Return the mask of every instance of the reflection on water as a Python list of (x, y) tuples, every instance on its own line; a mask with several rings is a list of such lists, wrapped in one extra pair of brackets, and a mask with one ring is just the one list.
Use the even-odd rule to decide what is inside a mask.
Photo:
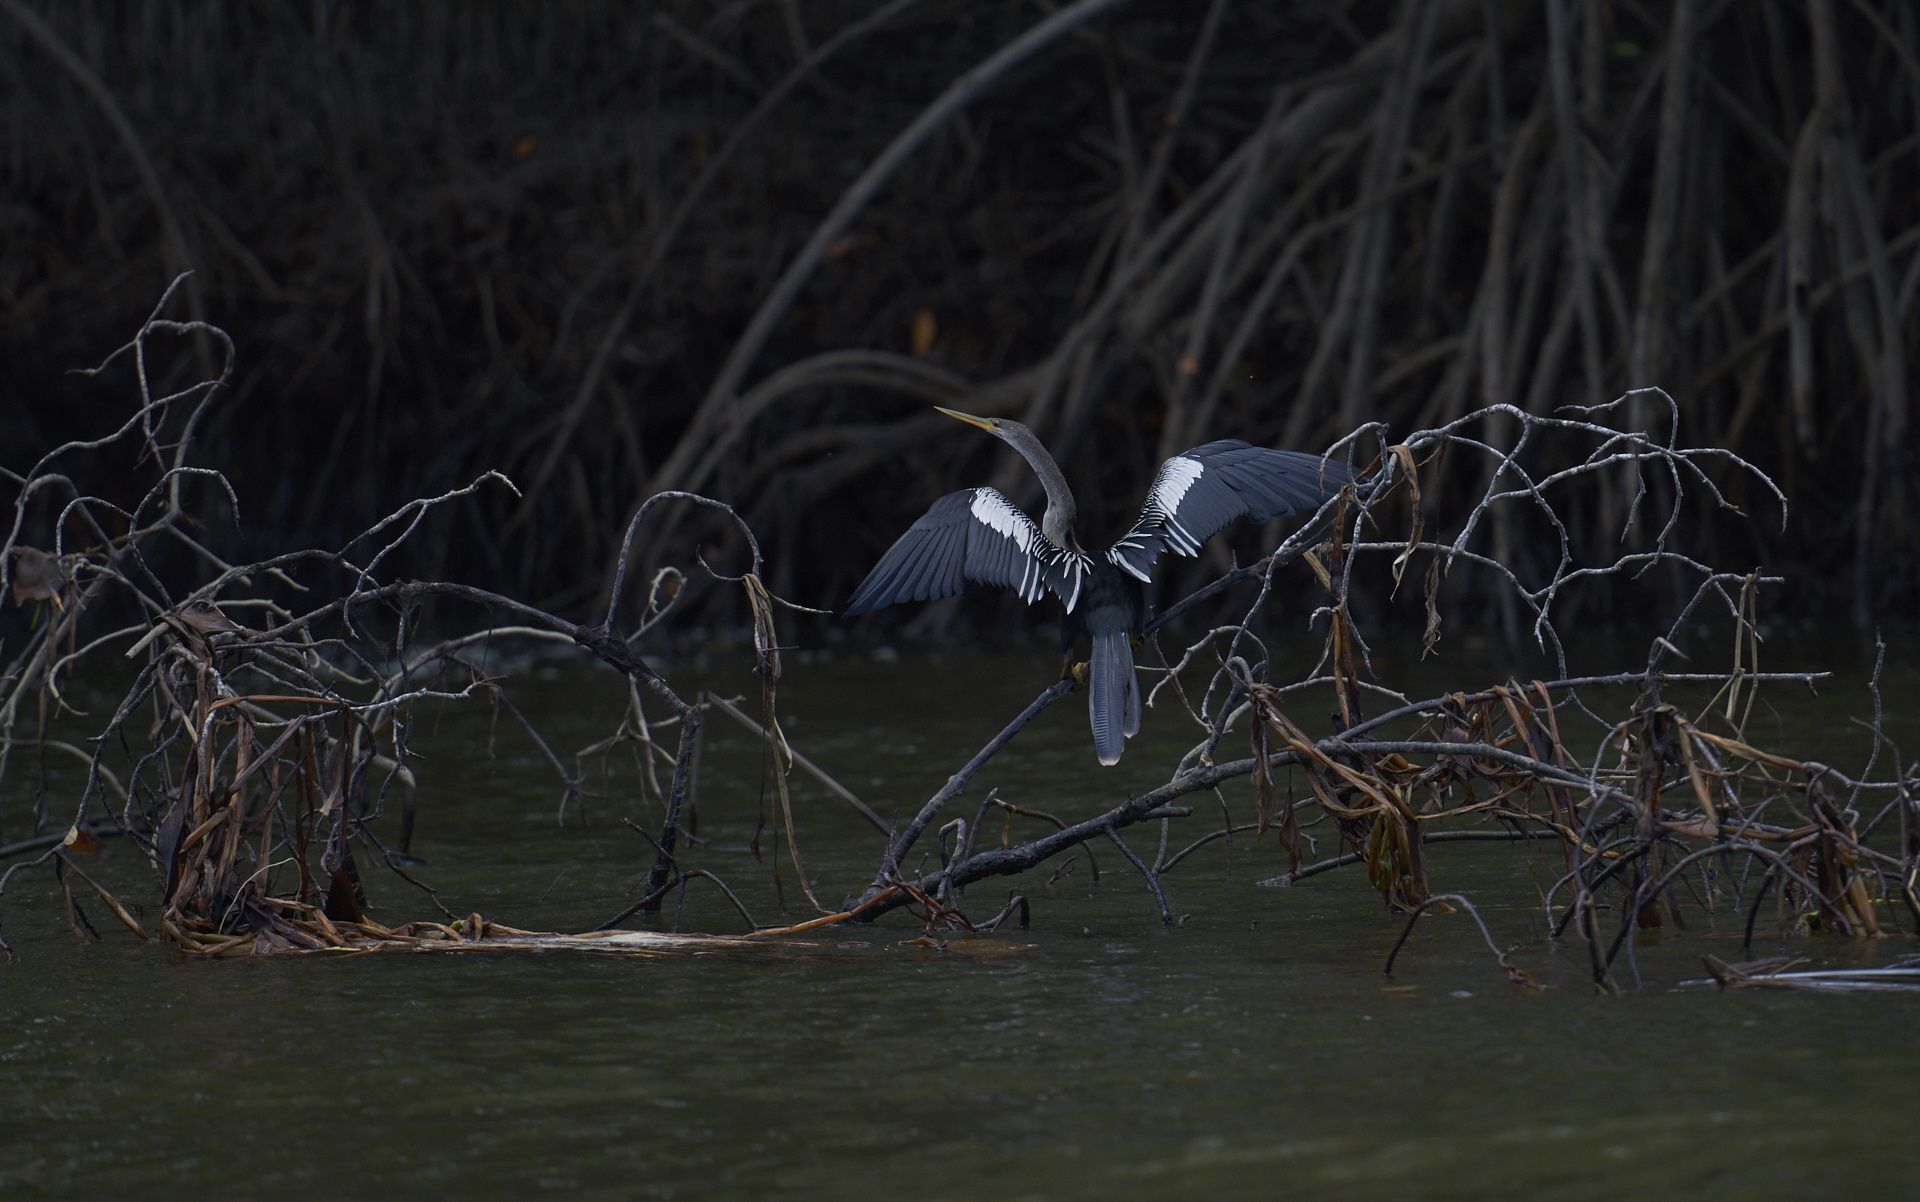
[[(1083, 855), (1016, 882), (1033, 899), (1034, 926), (980, 951), (918, 946), (906, 915), (779, 953), (644, 960), (402, 956), (193, 965), (109, 932), (106, 945), (74, 946), (44, 875), (7, 894), (7, 931), (23, 960), (0, 973), (0, 1186), (6, 1196), (173, 1197), (716, 1197), (1117, 1198), (1315, 1196), (1399, 1198), (1816, 1197), (1912, 1191), (1908, 1106), (1920, 1059), (1911, 998), (1678, 990), (1705, 951), (1738, 959), (1739, 925), (1728, 915), (1654, 935), (1635, 949), (1645, 989), (1616, 999), (1592, 994), (1581, 949), (1546, 945), (1536, 901), (1561, 868), (1558, 850), (1491, 844), (1436, 845), (1429, 853), (1435, 888), (1466, 892), (1545, 993), (1525, 998), (1507, 984), (1464, 914), (1423, 921), (1389, 982), (1379, 970), (1398, 928), (1358, 870), (1329, 873), (1287, 890), (1253, 885), (1285, 866), (1279, 849), (1243, 838), (1203, 849), (1166, 880), (1181, 927), (1163, 928), (1141, 880), (1103, 848), (1097, 886)], [(530, 929), (582, 929), (620, 909), (649, 857), (619, 817), (644, 815), (631, 761), (618, 762), (587, 827), (554, 823), (560, 790), (535, 752), (502, 725), (490, 760), (487, 713), (445, 714), (424, 744), (418, 869), (454, 908)], [(791, 739), (886, 815), (906, 814), (1048, 680), (1045, 659), (793, 662), (783, 690)], [(1095, 766), (1077, 696), (1045, 715), (970, 788), (1073, 818), (1158, 782), (1188, 736), (1165, 705), (1114, 770)], [(728, 878), (763, 923), (779, 916), (771, 868), (746, 853), (760, 802), (756, 745), (718, 719), (706, 750), (694, 861)], [(1773, 688), (1767, 741), (1795, 754), (1857, 766), (1866, 743), (1846, 717), (1870, 713), (1855, 652), (1820, 704)], [(795, 777), (802, 855), (824, 901), (857, 887), (876, 863), (879, 837), (841, 801)], [(521, 703), (560, 747), (583, 747), (612, 729), (622, 695), (599, 674), (522, 681)], [(1799, 938), (1791, 950), (1822, 963), (1884, 963), (1912, 944)], [(718, 895), (695, 886), (678, 918), (685, 929), (736, 932), (742, 921)], [(370, 871), (379, 919), (430, 916), (426, 897)], [(1914, 675), (1905, 660), (1886, 682), (1894, 735), (1914, 745)], [(134, 898), (153, 892), (126, 846), (111, 846), (99, 870)], [(1015, 882), (976, 885), (968, 906), (990, 914)], [(1382, 678), (1407, 682), (1414, 657), (1387, 655)], [(23, 812), (16, 771), (3, 812)], [(1218, 817), (1200, 806), (1189, 839)], [(1225, 801), (1245, 815), (1244, 781)], [(786, 898), (800, 900), (783, 853)]]

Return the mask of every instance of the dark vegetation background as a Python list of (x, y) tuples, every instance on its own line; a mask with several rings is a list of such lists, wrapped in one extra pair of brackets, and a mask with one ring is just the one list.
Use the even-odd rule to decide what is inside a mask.
[[(847, 186), (955, 80), (1064, 6), (1037, 0), (895, 1), (781, 0), (663, 3), (278, 3), (267, 0), (0, 0), (0, 463), (19, 471), (54, 444), (116, 426), (134, 405), (126, 375), (70, 376), (127, 338), (175, 272), (195, 271), (179, 306), (232, 332), (240, 364), (195, 457), (232, 477), (253, 552), (341, 542), (414, 495), (440, 493), (499, 467), (521, 487), (437, 510), (400, 570), (482, 583), (568, 613), (588, 609), (637, 502), (661, 486), (697, 490), (735, 503), (764, 538), (770, 586), (797, 601), (836, 608), (889, 542), (940, 493), (988, 479), (1037, 501), (1022, 469), (987, 439), (928, 413), (929, 401), (1023, 418), (1057, 450), (1081, 499), (1083, 539), (1105, 541), (1125, 526), (1160, 456), (1217, 436), (1317, 449), (1368, 418), (1407, 432), (1497, 401), (1539, 412), (1659, 383), (1679, 401), (1682, 442), (1727, 446), (1774, 475), (1793, 502), (1790, 522), (1729, 471), (1730, 498), (1760, 519), (1689, 525), (1683, 548), (1719, 566), (1784, 572), (1794, 605), (1870, 621), (1912, 602), (1910, 369), (1920, 268), (1920, 16), (1902, 0), (1133, 0), (1076, 27), (940, 124), (827, 245), (790, 306), (769, 308), (765, 343), (736, 352), (743, 332)], [(1578, 552), (1611, 560), (1631, 490), (1571, 500)], [(666, 559), (729, 536), (698, 513), (647, 534)], [(67, 465), (85, 490), (125, 504), (126, 462), (77, 456)], [(1426, 501), (1441, 530), (1485, 478), (1438, 469)], [(1009, 614), (1009, 599), (979, 598), (920, 617), (921, 632)], [(1225, 564), (1222, 548), (1166, 574), (1174, 592)], [(1538, 534), (1518, 518), (1491, 533), (1524, 563)], [(1645, 400), (1609, 419), (1665, 431), (1665, 404)], [(202, 359), (190, 344), (159, 375), (183, 383)], [(1241, 531), (1229, 547), (1245, 561), (1271, 533)], [(1497, 608), (1455, 606), (1449, 620), (1495, 620)], [(47, 545), (51, 500), (26, 540)], [(707, 594), (721, 621), (739, 590)], [(228, 519), (209, 492), (210, 538)]]

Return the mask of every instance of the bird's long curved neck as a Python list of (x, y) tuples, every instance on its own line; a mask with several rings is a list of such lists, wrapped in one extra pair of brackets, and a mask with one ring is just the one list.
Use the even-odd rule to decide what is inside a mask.
[(1010, 444), (1027, 460), (1044, 488), (1047, 498), (1047, 504), (1041, 523), (1042, 533), (1057, 546), (1073, 551), (1080, 551), (1073, 529), (1077, 515), (1076, 503), (1065, 477), (1051, 456), (1030, 433), (1025, 437), (1009, 440)]

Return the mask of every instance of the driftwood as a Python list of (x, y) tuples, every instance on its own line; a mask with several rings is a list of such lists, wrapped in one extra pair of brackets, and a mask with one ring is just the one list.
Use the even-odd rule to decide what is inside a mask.
[(1910, 959), (1886, 967), (1815, 970), (1790, 970), (1794, 964), (1804, 962), (1785, 958), (1729, 964), (1709, 955), (1702, 958), (1711, 976), (1706, 980), (1686, 982), (1681, 984), (1714, 984), (1723, 989), (1750, 988), (1790, 989), (1835, 993), (1908, 992), (1920, 991), (1920, 964)]
[(330, 921), (321, 909), (282, 906), (287, 915), (278, 929), (241, 932), (233, 935), (179, 928), (169, 922), (166, 931), (191, 960), (270, 955), (347, 955), (402, 952), (483, 953), (493, 954), (565, 952), (646, 957), (793, 946), (741, 938), (645, 931), (613, 931), (578, 934), (526, 931), (486, 921), (476, 914), (447, 923), (413, 922), (391, 929), (369, 921)]

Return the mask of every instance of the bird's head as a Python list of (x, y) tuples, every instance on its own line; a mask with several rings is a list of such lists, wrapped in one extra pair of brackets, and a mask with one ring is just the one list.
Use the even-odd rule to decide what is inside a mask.
[(1018, 446), (1023, 439), (1032, 440), (1031, 431), (1021, 423), (1010, 419), (977, 416), (942, 407), (934, 406), (938, 412), (983, 430), (1002, 440)]

